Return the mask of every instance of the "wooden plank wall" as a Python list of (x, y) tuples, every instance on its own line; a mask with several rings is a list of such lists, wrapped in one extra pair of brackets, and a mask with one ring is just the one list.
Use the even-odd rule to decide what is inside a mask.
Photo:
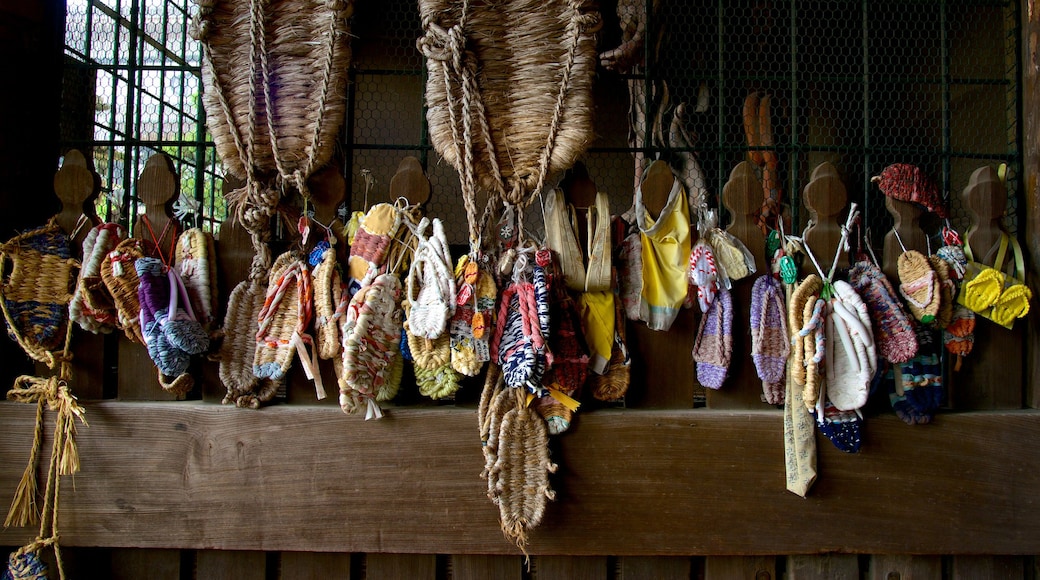
[[(1040, 312), (1030, 314), (1026, 366), (1001, 369), (1030, 379), (977, 386), (986, 396), (961, 398), (955, 413), (942, 413), (934, 426), (910, 428), (888, 414), (869, 417), (863, 454), (844, 456), (819, 439), (821, 479), (807, 501), (784, 493), (779, 411), (758, 401), (759, 384), (744, 355), (734, 361), (734, 380), (702, 410), (690, 409), (701, 388), (694, 383), (689, 355), (697, 325), (697, 313), (685, 310), (669, 335), (631, 328), (635, 380), (624, 409), (586, 410), (553, 448), (563, 470), (553, 481), (561, 496), (533, 538), (529, 562), (496, 529), (495, 508), (482, 496), (473, 406), (475, 382), (453, 407), (392, 409), (388, 422), (372, 426), (314, 404), (300, 372), (290, 381), (290, 403), (255, 412), (218, 406), (223, 391), (210, 379), (182, 403), (147, 402), (169, 398), (154, 383), (154, 369), (140, 352), (119, 360), (124, 389), (99, 390), (121, 401), (85, 401), (92, 427), (80, 431), (85, 471), (62, 490), (62, 529), (66, 569), (72, 578), (242, 579), (375, 578), (631, 579), (636, 578), (792, 578), (1037, 578), (1040, 537), (1035, 491), (1040, 484), (1040, 459), (1033, 444), (1040, 435), (1040, 412), (1019, 409), (1024, 383), (1028, 406), (1040, 405)], [(1026, 210), (1024, 231), (1033, 289), (1040, 256), (1040, 116), (1038, 112), (1040, 9), (1022, 0)], [(0, 402), (0, 497), (10, 497), (28, 452), (33, 410)], [(4, 15), (3, 45), (26, 49), (13, 32), (25, 19), (42, 31), (57, 16), (20, 9)], [(0, 531), (0, 544), (11, 549), (32, 538), (29, 530)], [(11, 111), (48, 102), (35, 94), (15, 91), (9, 97), (25, 96)], [(223, 294), (245, 273), (222, 268)], [(228, 233), (220, 252), (233, 256), (240, 248)], [(13, 59), (38, 72), (58, 65)], [(214, 364), (206, 362), (200, 376), (215, 377)], [(739, 284), (735, 294), (746, 298), (750, 281)], [(21, 151), (53, 149), (50, 141)], [(45, 96), (57, 92), (33, 81)], [(0, 203), (18, 198), (2, 190)]]
[(890, 555), (868, 556), (844, 555), (756, 557), (581, 557), (535, 556), (527, 560), (521, 556), (417, 556), (401, 554), (354, 554), (241, 551), (236, 552), (138, 549), (70, 548), (62, 551), (67, 576), (79, 580), (203, 580), (211, 578), (254, 580), (356, 580), (398, 578), (413, 580), (724, 580), (899, 580), (1006, 580), (1035, 578), (1040, 569), (1035, 558), (1016, 556), (990, 557), (957, 557)]

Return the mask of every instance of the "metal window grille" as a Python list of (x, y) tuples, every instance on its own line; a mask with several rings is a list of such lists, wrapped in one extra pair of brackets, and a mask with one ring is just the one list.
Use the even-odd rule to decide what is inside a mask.
[[(190, 21), (189, 0), (67, 0), (62, 132), (63, 149), (78, 148), (91, 158), (102, 182), (102, 194), (98, 199), (99, 216), (132, 224), (143, 209), (135, 195), (137, 178), (149, 156), (158, 151), (168, 154), (180, 179), (180, 195), (200, 201), (199, 215), (188, 216), (185, 226), (198, 225), (214, 232), (226, 213), (220, 190), (221, 170), (206, 129), (201, 97), (199, 44), (187, 34)], [(121, 206), (121, 216), (111, 211)]]

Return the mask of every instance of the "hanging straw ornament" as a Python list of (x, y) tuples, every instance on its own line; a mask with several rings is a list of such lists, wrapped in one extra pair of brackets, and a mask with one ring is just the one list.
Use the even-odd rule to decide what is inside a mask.
[[(244, 187), (227, 195), (230, 210), (249, 233), (254, 251), (249, 277), (231, 292), (224, 327), (225, 340), (220, 355), (220, 376), (229, 393), (224, 402), (253, 408), (275, 396), (281, 383), (252, 377), (252, 349), (248, 346), (255, 337), (272, 259), (269, 247), (270, 222), (276, 211), (283, 185), (291, 185), (308, 198), (307, 178), (331, 158), (345, 113), (346, 83), (350, 60), (349, 19), (353, 7), (349, 0), (252, 0), (244, 2), (225, 0), (197, 0), (199, 11), (192, 23), (191, 35), (202, 44), (203, 103), (207, 112), (207, 124), (225, 168), (246, 183)], [(275, 173), (280, 185), (268, 178)]]
[[(514, 0), (490, 4), (439, 0), (422, 0), (419, 6), (424, 35), (416, 43), (426, 59), (428, 75), (426, 86), (427, 117), (434, 149), (459, 172), (469, 228), (471, 251), (478, 251), (482, 232), (497, 199), (522, 210), (534, 199), (550, 174), (570, 167), (592, 139), (592, 82), (597, 62), (595, 33), (601, 25), (600, 15), (589, 0), (553, 0), (545, 4)], [(483, 213), (478, 215), (478, 189), (489, 194)]]
[(107, 290), (101, 277), (101, 268), (108, 255), (123, 239), (126, 233), (122, 226), (114, 223), (107, 223), (96, 226), (88, 233), (83, 242), (83, 258), (76, 289), (69, 307), (71, 320), (79, 325), (82, 329), (95, 333), (108, 333), (118, 326), (118, 318), (111, 294)]
[[(53, 368), (56, 364), (52, 350), (60, 346), (68, 320), (72, 286), (77, 276), (78, 262), (72, 258), (68, 238), (53, 218), (47, 225), (19, 235), (0, 246), (0, 302), (7, 325), (9, 335), (32, 358)], [(12, 270), (6, 271), (9, 263)]]

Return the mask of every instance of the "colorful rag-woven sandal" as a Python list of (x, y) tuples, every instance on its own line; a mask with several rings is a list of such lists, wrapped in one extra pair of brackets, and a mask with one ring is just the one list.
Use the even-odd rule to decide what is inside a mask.
[(935, 317), (932, 324), (939, 329), (943, 329), (947, 327), (951, 321), (952, 317), (953, 307), (957, 293), (957, 289), (956, 285), (952, 279), (948, 263), (937, 255), (929, 255), (928, 260), (939, 281), (939, 306)]
[(719, 272), (716, 265), (714, 253), (711, 245), (702, 240), (696, 243), (691, 252), (689, 261), (688, 282), (696, 287), (698, 303), (702, 313), (706, 313), (714, 300), (721, 286)]
[(877, 370), (877, 355), (867, 307), (851, 285), (841, 280), (834, 282), (826, 319), (826, 389), (827, 399), (838, 411), (855, 411), (866, 403), (871, 382)]
[(640, 321), (640, 298), (642, 294), (642, 253), (641, 238), (638, 231), (627, 235), (618, 248), (618, 268), (619, 296), (626, 318), (635, 321)]
[(561, 433), (568, 429), (579, 406), (580, 390), (589, 373), (589, 357), (576, 304), (567, 290), (555, 260), (546, 267), (550, 298), (549, 303), (550, 308), (549, 317), (555, 326), (548, 337), (549, 350), (553, 353), (552, 367), (542, 376), (543, 392), (536, 402), (536, 409), (546, 421), (549, 434), (553, 435)]
[(974, 331), (976, 323), (976, 314), (972, 311), (959, 303), (954, 306), (950, 324), (943, 331), (943, 340), (945, 348), (956, 357), (953, 369), (955, 372), (960, 370), (964, 358), (972, 351), (974, 343)]
[(194, 380), (188, 372), (191, 356), (205, 352), (209, 347), (209, 335), (195, 317), (185, 288), (176, 270), (166, 268), (160, 259), (146, 257), (136, 260), (135, 265), (139, 280), (140, 322), (149, 356), (157, 366), (159, 382), (163, 389), (179, 396), (188, 393), (194, 385)]
[(847, 453), (857, 453), (861, 447), (862, 429), (862, 417), (855, 411), (841, 411), (828, 401), (823, 406), (822, 414), (814, 409), (812, 413), (816, 420), (818, 430), (831, 441), (836, 448)]
[(344, 413), (355, 414), (365, 411), (366, 420), (384, 416), (377, 402), (378, 393), (385, 383), (399, 382), (402, 364), (399, 347), (400, 333), (402, 322), (398, 316), (397, 302), (401, 293), (401, 284), (394, 274), (381, 274), (352, 297), (341, 330), (343, 343), (342, 364), (342, 373), (339, 377), (340, 405)]
[(69, 306), (70, 318), (84, 330), (94, 333), (109, 333), (118, 326), (118, 316), (111, 296), (101, 277), (101, 268), (108, 255), (125, 237), (125, 231), (120, 225), (113, 223), (106, 223), (93, 227), (83, 241), (83, 258), (76, 289)]
[[(73, 296), (71, 290), (76, 281), (78, 263), (72, 258), (69, 239), (53, 218), (47, 225), (18, 235), (0, 246), (0, 302), (7, 325), (8, 334), (34, 360), (47, 364), (49, 368), (55, 368), (56, 361), (52, 352), (61, 346), (65, 340), (69, 315), (69, 305)], [(9, 263), (12, 270), (6, 270)]]
[(940, 349), (937, 331), (924, 325), (917, 325), (915, 329), (920, 347), (917, 356), (893, 369), (894, 386), (890, 396), (890, 401), (895, 412), (907, 424), (926, 424), (931, 422), (945, 395), (942, 378), (942, 369), (940, 361)]
[(494, 325), (494, 315), (497, 290), (493, 276), (488, 272), (480, 268), (476, 260), (465, 254), (458, 262), (455, 269), (456, 285), (456, 310), (450, 324), (452, 368), (465, 376), (477, 376), (487, 361), (491, 360), (489, 343)]
[(703, 387), (719, 390), (726, 378), (732, 355), (732, 325), (733, 307), (730, 292), (724, 286), (719, 288), (717, 296), (710, 304), (708, 310), (702, 317), (692, 354), (696, 364), (696, 372), (697, 380)]
[(423, 217), (415, 231), (417, 245), (407, 278), (407, 298), (403, 304), (406, 317), (403, 328), (410, 357), (414, 364), (414, 374), (420, 394), (436, 400), (453, 396), (459, 387), (459, 374), (451, 366), (451, 344), (450, 321), (455, 315), (456, 284), (450, 263), (450, 257), (442, 223), (438, 218), (433, 220), (433, 232), (428, 238), (424, 236), (431, 222)]
[(946, 205), (935, 182), (922, 170), (918, 166), (902, 163), (895, 163), (882, 170), (881, 174), (871, 179), (885, 195), (901, 201), (919, 204), (923, 206), (928, 210), (935, 213), (941, 218), (949, 217)]
[(154, 244), (144, 240), (129, 238), (124, 240), (110, 253), (101, 265), (101, 277), (112, 298), (118, 315), (119, 325), (130, 340), (144, 344), (145, 342), (140, 324), (140, 304), (138, 296), (139, 281), (134, 265), (138, 258), (154, 255)]
[(200, 228), (190, 228), (182, 233), (178, 241), (175, 252), (175, 267), (187, 293), (191, 307), (198, 321), (208, 333), (215, 325), (217, 293), (216, 258), (213, 236)]
[(410, 333), (418, 337), (434, 340), (438, 338), (448, 330), (449, 323), (455, 312), (456, 283), (451, 266), (450, 255), (442, 222), (436, 218), (432, 221), (432, 234), (425, 238), (425, 233), (430, 224), (429, 219), (423, 218), (416, 230), (417, 245), (407, 277), (407, 301), (410, 305), (408, 316)]
[(545, 350), (545, 340), (539, 322), (539, 307), (537, 303), (535, 282), (521, 280), (512, 282), (502, 293), (496, 327), (491, 343), (491, 359), (501, 366), (506, 385), (512, 388), (523, 388), (540, 380), (542, 368), (538, 359), (538, 350)]
[(867, 260), (860, 260), (854, 264), (849, 274), (849, 282), (865, 302), (873, 323), (874, 334), (878, 350), (882, 358), (892, 363), (897, 364), (910, 360), (916, 353), (918, 347), (913, 326), (900, 301), (896, 299), (896, 294), (887, 278), (875, 264)]
[[(411, 332), (409, 317), (403, 323), (408, 350), (412, 355), (415, 378), (420, 394), (436, 400), (453, 396), (459, 388), (460, 374), (451, 367), (451, 357), (450, 334), (444, 333), (435, 339), (417, 336)], [(411, 309), (406, 301), (405, 306), (406, 314)]]
[(940, 280), (927, 257), (923, 254), (915, 250), (909, 250), (902, 253), (899, 257), (897, 263), (900, 282), (899, 291), (906, 301), (910, 311), (914, 318), (922, 323), (929, 324), (933, 323), (939, 310), (941, 299), (941, 293)]
[(786, 320), (787, 312), (780, 281), (771, 275), (767, 274), (758, 278), (753, 285), (750, 309), (751, 342), (751, 354), (758, 375), (762, 382), (763, 396), (766, 403), (773, 405), (780, 405), (785, 403), (785, 390), (786, 364), (790, 351), (790, 342)]
[(340, 321), (345, 314), (349, 302), (346, 285), (343, 279), (341, 270), (336, 258), (336, 248), (322, 241), (316, 250), (320, 249), (315, 260), (311, 262), (313, 268), (312, 277), (314, 296), (314, 315), (315, 337), (319, 357), (326, 360), (339, 358), (343, 346), (339, 333)]
[(381, 203), (372, 207), (364, 218), (351, 246), (348, 267), (352, 288), (365, 286), (378, 275), (380, 267), (385, 263), (393, 239), (401, 225), (402, 219), (401, 214), (393, 204)]
[(631, 361), (626, 341), (626, 322), (622, 312), (621, 301), (615, 296), (614, 336), (611, 357), (607, 364), (605, 372), (601, 375), (593, 374), (590, 380), (591, 391), (594, 398), (601, 401), (616, 401), (622, 399), (626, 394), (631, 382)]
[(292, 251), (282, 254), (273, 262), (263, 307), (259, 313), (253, 367), (253, 374), (260, 380), (283, 381), (293, 361), (294, 354), (298, 353), (307, 379), (314, 382), (317, 399), (324, 399), (326, 395), (318, 364), (317, 354), (313, 339), (307, 332), (313, 313), (313, 292), (309, 265)]

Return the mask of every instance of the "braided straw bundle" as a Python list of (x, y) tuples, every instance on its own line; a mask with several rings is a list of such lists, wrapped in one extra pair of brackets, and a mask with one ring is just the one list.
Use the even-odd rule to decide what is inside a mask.
[(477, 188), (502, 196), (509, 204), (524, 206), (539, 192), (548, 174), (570, 167), (592, 139), (592, 82), (597, 60), (595, 33), (602, 22), (593, 2), (586, 0), (510, 0), (492, 3), (475, 3), (446, 0), (420, 0), (419, 5), (424, 33), (417, 44), (427, 59), (428, 78), (426, 86), (427, 118), (434, 148), (460, 172), (472, 243), (480, 236), (475, 204)]
[(134, 265), (136, 259), (154, 254), (154, 245), (149, 241), (131, 238), (123, 241), (110, 253), (101, 265), (101, 277), (112, 298), (118, 314), (119, 325), (130, 340), (145, 344), (139, 317), (141, 309), (138, 295), (139, 281)]
[[(72, 259), (68, 238), (53, 219), (45, 226), (16, 236), (0, 247), (0, 302), (10, 335), (32, 358), (53, 368), (56, 363), (52, 351), (60, 346), (65, 335), (73, 286), (76, 280), (78, 263)], [(5, 270), (8, 263), (12, 265), (9, 276)]]
[(107, 256), (125, 238), (125, 230), (116, 223), (106, 223), (94, 227), (85, 238), (83, 244), (83, 259), (75, 292), (69, 307), (71, 319), (83, 329), (95, 333), (108, 333), (118, 325), (118, 318), (112, 299), (101, 278), (101, 266)]
[(277, 171), (283, 179), (291, 179), (298, 185), (330, 159), (345, 112), (347, 76), (350, 65), (349, 19), (353, 4), (348, 0), (195, 0), (200, 8), (191, 34), (203, 44), (203, 101), (207, 114), (207, 124), (226, 170), (241, 179), (249, 179), (253, 174)]
[(217, 294), (216, 257), (212, 235), (199, 228), (191, 228), (181, 234), (175, 252), (175, 266), (187, 292), (192, 310), (200, 324), (208, 330), (212, 327), (215, 317)]

